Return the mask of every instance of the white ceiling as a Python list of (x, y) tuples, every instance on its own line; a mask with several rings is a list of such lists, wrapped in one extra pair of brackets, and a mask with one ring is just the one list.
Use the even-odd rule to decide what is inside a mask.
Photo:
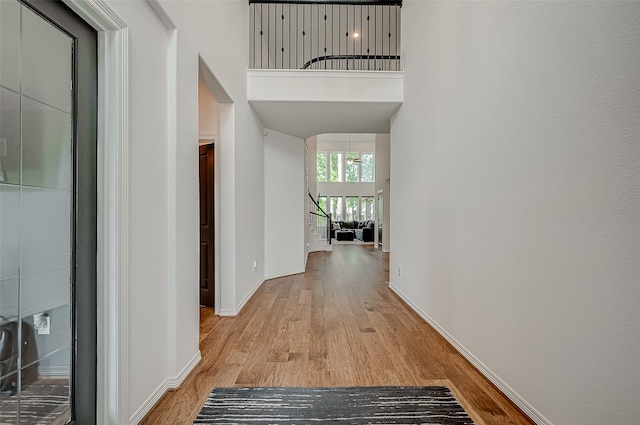
[(390, 133), (390, 119), (402, 102), (333, 102), (311, 101), (251, 101), (253, 108), (266, 127), (280, 132), (304, 139), (314, 135), (326, 133)]
[(402, 72), (355, 71), (271, 70), (248, 70), (247, 75), (247, 97), (255, 112), (267, 128), (301, 138), (305, 138), (324, 133), (390, 133), (390, 118), (402, 104), (404, 91), (404, 77)]

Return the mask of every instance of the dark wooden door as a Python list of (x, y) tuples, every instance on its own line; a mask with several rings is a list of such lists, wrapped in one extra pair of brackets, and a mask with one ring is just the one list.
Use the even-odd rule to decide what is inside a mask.
[(199, 150), (200, 221), (200, 304), (207, 307), (214, 307), (214, 145), (200, 145)]

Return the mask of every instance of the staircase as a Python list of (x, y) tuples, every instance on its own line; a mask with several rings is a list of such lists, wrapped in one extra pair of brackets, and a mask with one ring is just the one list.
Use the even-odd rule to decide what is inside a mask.
[[(330, 223), (330, 216), (318, 206), (317, 202), (309, 191), (309, 196), (307, 204), (307, 210), (309, 211), (308, 224), (310, 232), (310, 235), (308, 243), (308, 252), (328, 251), (332, 251), (332, 245), (330, 240), (328, 240), (328, 233), (326, 225), (324, 226), (318, 226), (318, 221), (324, 221), (324, 223)], [(318, 220), (319, 217), (322, 220)]]

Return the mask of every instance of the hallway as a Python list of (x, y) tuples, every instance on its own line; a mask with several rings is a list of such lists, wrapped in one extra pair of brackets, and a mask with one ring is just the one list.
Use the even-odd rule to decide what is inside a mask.
[(475, 420), (482, 419), (487, 424), (531, 424), (528, 420), (437, 333), (399, 299), (387, 286), (388, 256), (370, 246), (338, 245), (332, 251), (309, 254), (306, 273), (266, 281), (237, 317), (219, 317), (204, 313), (201, 328), (202, 361), (178, 390), (166, 393), (141, 424), (191, 424), (212, 388), (216, 386), (320, 386), (428, 385), (441, 380), (450, 381), (466, 409)]

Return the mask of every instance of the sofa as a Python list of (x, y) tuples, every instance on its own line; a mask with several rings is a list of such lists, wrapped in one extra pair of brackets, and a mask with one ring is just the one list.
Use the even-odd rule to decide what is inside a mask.
[(374, 242), (374, 222), (375, 221), (371, 220), (359, 222), (360, 221), (337, 221), (333, 222), (332, 233), (332, 237), (336, 239), (336, 230), (349, 230), (353, 232), (355, 238), (363, 242)]

